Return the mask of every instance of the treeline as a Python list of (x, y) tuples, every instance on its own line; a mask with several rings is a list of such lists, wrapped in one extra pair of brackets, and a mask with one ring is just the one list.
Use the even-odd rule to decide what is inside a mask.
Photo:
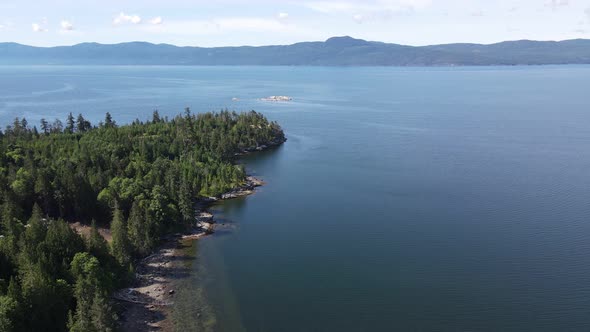
[[(280, 126), (254, 111), (241, 114), (226, 111), (194, 115), (186, 108), (185, 114), (169, 120), (154, 112), (151, 121), (137, 121), (120, 127), (107, 112), (104, 121), (95, 127), (81, 115), (75, 118), (71, 113), (64, 122), (41, 120), (40, 127), (30, 126), (25, 119), (17, 119), (0, 134), (0, 331), (108, 331), (113, 329), (113, 313), (109, 303), (109, 295), (133, 270), (133, 258), (147, 254), (156, 246), (162, 234), (189, 224), (194, 218), (194, 201), (200, 197), (215, 196), (243, 184), (246, 176), (243, 167), (233, 163), (236, 154), (261, 147), (281, 144), (285, 138)], [(71, 229), (67, 222), (93, 223), (91, 234), (84, 238)], [(108, 245), (98, 232), (95, 223), (111, 227), (112, 241)]]

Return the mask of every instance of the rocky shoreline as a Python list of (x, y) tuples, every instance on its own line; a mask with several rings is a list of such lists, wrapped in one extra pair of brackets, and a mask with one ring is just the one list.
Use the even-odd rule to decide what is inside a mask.
[[(113, 294), (113, 298), (117, 301), (120, 307), (119, 327), (121, 331), (170, 331), (174, 330), (173, 323), (168, 317), (170, 313), (170, 308), (174, 303), (174, 289), (173, 279), (177, 278), (181, 273), (178, 269), (177, 262), (188, 258), (183, 256), (178, 249), (182, 245), (182, 241), (199, 239), (214, 232), (215, 224), (214, 216), (207, 209), (215, 202), (246, 196), (254, 193), (256, 187), (264, 185), (263, 181), (252, 176), (246, 176), (246, 183), (216, 197), (210, 197), (199, 200), (195, 205), (195, 223), (186, 233), (170, 235), (163, 239), (163, 244), (151, 255), (137, 262), (134, 284), (129, 287), (119, 290)], [(279, 146), (285, 142), (286, 138), (282, 137), (269, 142), (263, 145), (245, 149), (235, 154), (237, 157)]]
[(195, 208), (195, 221), (193, 226), (188, 232), (181, 234), (173, 234), (164, 239), (163, 244), (151, 255), (142, 259), (137, 263), (134, 283), (130, 287), (119, 290), (113, 294), (113, 298), (118, 301), (122, 308), (120, 316), (120, 330), (125, 331), (168, 331), (173, 330), (172, 322), (167, 319), (170, 313), (170, 308), (174, 303), (174, 296), (175, 292), (173, 281), (178, 275), (177, 262), (183, 259), (177, 250), (183, 240), (196, 240), (214, 232), (215, 222), (213, 214), (207, 209), (215, 202), (249, 195), (254, 193), (256, 187), (262, 186), (264, 182), (252, 176), (247, 176), (245, 184), (217, 197), (210, 197), (197, 202)]

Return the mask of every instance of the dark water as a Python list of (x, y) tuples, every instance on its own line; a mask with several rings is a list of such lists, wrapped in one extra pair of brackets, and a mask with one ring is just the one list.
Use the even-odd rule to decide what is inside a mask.
[[(227, 108), (239, 110), (256, 109), (282, 124), (290, 140), (281, 148), (247, 158), (248, 169), (268, 182), (255, 195), (214, 207), (224, 225), (215, 236), (198, 241), (191, 249), (196, 258), (191, 266), (194, 274), (179, 291), (175, 316), (181, 326), (196, 331), (199, 319), (214, 323), (218, 331), (590, 331), (590, 104), (589, 100), (590, 66), (426, 69), (369, 68), (147, 67), (0, 67), (0, 120), (5, 123), (24, 114), (31, 124), (43, 117), (64, 119), (67, 112), (82, 112), (97, 121), (109, 110), (120, 123), (149, 116), (155, 107), (168, 116), (180, 112), (185, 105), (199, 112)], [(294, 96), (293, 103), (279, 104), (260, 102), (255, 99), (277, 94)]]

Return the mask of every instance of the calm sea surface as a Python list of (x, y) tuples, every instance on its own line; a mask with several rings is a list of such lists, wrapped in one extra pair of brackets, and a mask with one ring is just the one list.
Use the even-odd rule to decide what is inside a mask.
[[(198, 320), (214, 321), (215, 331), (590, 331), (590, 66), (430, 69), (428, 68), (189, 67), (0, 67), (0, 121), (3, 126), (17, 116), (36, 124), (42, 118), (64, 120), (68, 112), (82, 113), (95, 123), (109, 110), (119, 124), (151, 117), (152, 109), (170, 117), (189, 105), (196, 112), (225, 109), (260, 111), (283, 126), (290, 140), (281, 148), (246, 158), (248, 170), (268, 182), (253, 196), (220, 204), (214, 209), (223, 224), (215, 235), (187, 246), (195, 260), (187, 262), (192, 275), (181, 282), (174, 316), (180, 330), (192, 330)], [(290, 95), (294, 102), (272, 103), (257, 100), (270, 95)]]

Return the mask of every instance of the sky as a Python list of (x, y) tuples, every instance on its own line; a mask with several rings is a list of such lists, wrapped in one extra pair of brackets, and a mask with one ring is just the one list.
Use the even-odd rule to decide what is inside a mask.
[(84, 42), (115, 43), (134, 41), (144, 41), (185, 46), (202, 46), (206, 47), (225, 46), (290, 44), (303, 41), (320, 41), (335, 36), (349, 36), (369, 40), (411, 45), (427, 45), (460, 42), (491, 43), (507, 40), (533, 39), (538, 40), (559, 40), (590, 37), (590, 0), (366, 0), (362, 1), (344, 0), (305, 0), (297, 1), (283, 0), (116, 0), (0, 0), (0, 42), (14, 42), (38, 46), (71, 45)]

